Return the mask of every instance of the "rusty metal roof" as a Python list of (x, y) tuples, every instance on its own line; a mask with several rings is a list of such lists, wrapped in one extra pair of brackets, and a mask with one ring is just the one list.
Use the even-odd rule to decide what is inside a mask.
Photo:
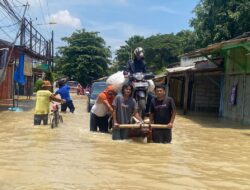
[(173, 73), (186, 71), (190, 70), (195, 69), (195, 66), (185, 66), (187, 67), (182, 67), (168, 68), (166, 69), (167, 73)]
[(216, 52), (220, 50), (224, 47), (228, 45), (234, 45), (246, 42), (250, 42), (250, 37), (245, 37), (241, 38), (237, 38), (226, 41), (223, 41), (218, 43), (212, 44), (208, 46), (205, 48), (198, 49), (182, 55), (179, 57), (195, 57), (199, 56), (208, 55)]
[[(45, 56), (47, 55), (41, 55), (35, 52), (30, 50), (26, 47), (25, 46), (21, 46), (15, 45), (14, 48), (14, 53), (16, 57), (18, 57), (20, 52), (22, 51), (24, 52), (31, 57), (39, 60), (47, 60), (49, 59)], [(13, 44), (10, 42), (0, 39), (0, 48), (11, 48)]]

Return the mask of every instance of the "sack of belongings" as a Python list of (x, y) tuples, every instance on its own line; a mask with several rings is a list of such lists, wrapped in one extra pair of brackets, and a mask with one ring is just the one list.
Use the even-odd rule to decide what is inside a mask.
[(154, 80), (147, 80), (149, 84), (148, 91), (150, 92), (154, 92), (155, 86), (154, 82), (152, 81)]
[(108, 79), (106, 81), (107, 83), (112, 85), (117, 92), (120, 91), (121, 91), (123, 84), (124, 84), (129, 81), (128, 80), (128, 79), (124, 77), (123, 71), (119, 71), (115, 73), (108, 77)]

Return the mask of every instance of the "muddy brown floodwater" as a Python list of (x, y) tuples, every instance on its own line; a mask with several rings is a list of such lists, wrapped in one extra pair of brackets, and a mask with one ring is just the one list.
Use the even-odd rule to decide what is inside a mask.
[(86, 97), (79, 97), (73, 96), (76, 110), (74, 114), (67, 113), (63, 114), (64, 122), (59, 128), (52, 129), (48, 126), (33, 126), (33, 110), (21, 112), (0, 111), (0, 190), (110, 190), (143, 190), (147, 189), (162, 190), (192, 190), (196, 189), (205, 190), (222, 189), (231, 190), (250, 189), (250, 126), (243, 127), (238, 124), (227, 121), (221, 121), (210, 117), (184, 116), (178, 113), (173, 132), (173, 140), (171, 144), (148, 144), (141, 140), (112, 141), (110, 134), (93, 133), (89, 132), (89, 115), (86, 111)]

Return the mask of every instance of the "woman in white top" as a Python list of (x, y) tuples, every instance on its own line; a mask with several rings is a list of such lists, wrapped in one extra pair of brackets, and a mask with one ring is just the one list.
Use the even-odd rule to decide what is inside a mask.
[(99, 94), (97, 99), (94, 105), (91, 110), (90, 121), (90, 131), (97, 131), (98, 126), (99, 127), (99, 131), (102, 132), (107, 133), (108, 131), (108, 123), (109, 113), (111, 114), (113, 111), (112, 103), (116, 95), (116, 93), (112, 85), (109, 85), (103, 92)]

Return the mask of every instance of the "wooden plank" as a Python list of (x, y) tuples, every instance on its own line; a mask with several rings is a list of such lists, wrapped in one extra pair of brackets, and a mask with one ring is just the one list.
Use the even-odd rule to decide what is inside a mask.
[(170, 127), (168, 125), (158, 124), (151, 124), (151, 128), (153, 128), (166, 129)]
[(140, 128), (140, 125), (136, 124), (121, 124), (120, 126), (119, 124), (119, 128), (130, 128), (133, 129), (131, 128), (137, 129), (135, 128)]
[(151, 127), (152, 128), (156, 128), (165, 129), (169, 128), (168, 125), (158, 124), (150, 124), (152, 125), (148, 124), (141, 124), (143, 125), (137, 124), (122, 124), (117, 128), (127, 128), (134, 129), (138, 129), (142, 127), (147, 128)]
[(185, 85), (184, 100), (184, 110), (183, 111), (185, 116), (187, 114), (187, 110), (188, 104), (187, 106), (188, 102), (188, 91), (189, 81), (189, 77), (188, 73), (185, 73)]

